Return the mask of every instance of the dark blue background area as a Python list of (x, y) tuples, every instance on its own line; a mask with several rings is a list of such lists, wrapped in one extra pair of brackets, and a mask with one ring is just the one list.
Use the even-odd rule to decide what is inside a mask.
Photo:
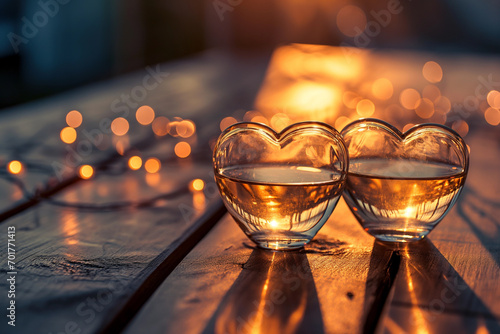
[[(288, 4), (282, 0), (115, 0), (0, 0), (0, 108), (32, 100), (96, 81), (105, 79), (161, 62), (186, 56), (213, 47), (225, 47), (248, 50), (272, 49), (278, 45), (293, 42), (338, 45), (352, 43), (336, 29), (334, 9), (329, 15), (324, 15), (325, 0), (306, 1), (305, 6), (318, 6), (317, 15), (300, 27), (289, 27), (292, 21), (285, 18), (290, 12), (282, 9)], [(399, 48), (461, 53), (500, 53), (500, 4), (494, 0), (467, 1), (463, 0), (416, 1), (400, 0), (405, 9), (396, 23), (392, 23), (370, 41), (369, 48)], [(370, 11), (387, 8), (387, 1), (362, 0), (351, 3), (362, 8), (370, 19)], [(229, 4), (223, 12), (223, 21), (215, 4)]]
[(156, 1), (48, 0), (0, 0), (0, 107), (12, 105), (52, 94), (78, 86), (138, 69), (148, 65), (184, 56), (203, 49), (201, 18), (203, 3), (195, 1)]

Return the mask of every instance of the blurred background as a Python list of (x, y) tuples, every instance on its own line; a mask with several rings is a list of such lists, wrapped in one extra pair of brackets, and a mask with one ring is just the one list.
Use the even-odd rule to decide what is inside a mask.
[(302, 43), (382, 49), (410, 49), (452, 54), (500, 54), (500, 2), (493, 0), (468, 1), (464, 0), (424, 0), (420, 1), (402, 0), (375, 1), (371, 0), (347, 1), (313, 0), (114, 0), (106, 1), (92, 0), (0, 0), (0, 109), (143, 68), (150, 65), (195, 54), (207, 49), (221, 48), (245, 51), (273, 51), (277, 46), (292, 43)]

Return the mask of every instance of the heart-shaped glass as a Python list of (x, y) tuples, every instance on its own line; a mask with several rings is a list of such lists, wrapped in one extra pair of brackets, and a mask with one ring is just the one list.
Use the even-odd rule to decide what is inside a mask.
[(455, 203), (465, 182), (469, 164), (468, 149), (462, 138), (454, 131), (442, 125), (436, 124), (423, 124), (412, 127), (404, 134), (386, 122), (375, 119), (360, 119), (347, 125), (341, 132), (348, 150), (350, 164), (344, 199), (359, 222), (367, 232), (382, 241), (400, 242), (413, 241), (424, 238), (441, 220)]
[(268, 249), (292, 249), (301, 247), (312, 239), (327, 220), (335, 207), (344, 187), (349, 163), (345, 145), (339, 133), (329, 125), (316, 122), (305, 122), (292, 125), (277, 133), (265, 125), (250, 122), (235, 124), (224, 131), (220, 136), (215, 147), (213, 158), (215, 178), (224, 203), (230, 213), (247, 236), (259, 246)]

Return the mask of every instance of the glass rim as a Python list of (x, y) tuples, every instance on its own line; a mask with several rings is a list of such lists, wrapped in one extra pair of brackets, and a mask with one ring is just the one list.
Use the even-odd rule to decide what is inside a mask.
[(336, 141), (340, 146), (343, 151), (345, 158), (345, 163), (349, 166), (349, 157), (347, 147), (341, 134), (341, 133), (332, 126), (326, 123), (318, 121), (304, 121), (291, 124), (286, 127), (279, 132), (276, 131), (266, 124), (254, 122), (238, 122), (226, 128), (219, 136), (214, 147), (213, 154), (214, 159), (218, 148), (228, 135), (234, 131), (240, 129), (242, 130), (247, 129), (263, 130), (267, 135), (271, 135), (274, 141), (279, 142), (296, 131), (303, 129), (321, 129), (326, 131), (337, 140)]
[(385, 121), (375, 118), (361, 118), (347, 124), (339, 133), (343, 136), (350, 130), (359, 124), (374, 124), (385, 130), (389, 130), (403, 141), (419, 130), (437, 128), (445, 134), (451, 135), (453, 140), (457, 143), (464, 158), (464, 164), (463, 168), (466, 174), (469, 168), (469, 153), (467, 145), (462, 137), (456, 131), (449, 127), (438, 123), (421, 123), (413, 126), (404, 133), (391, 124)]

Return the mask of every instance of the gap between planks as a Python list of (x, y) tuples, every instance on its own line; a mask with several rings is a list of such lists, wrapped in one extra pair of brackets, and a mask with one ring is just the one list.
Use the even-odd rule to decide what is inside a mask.
[(127, 286), (129, 293), (122, 297), (110, 318), (112, 319), (104, 324), (97, 333), (116, 333), (120, 332), (124, 329), (155, 291), (184, 258), (226, 213), (226, 210), (220, 199), (200, 217), (197, 220), (182, 236), (150, 262), (146, 268)]

